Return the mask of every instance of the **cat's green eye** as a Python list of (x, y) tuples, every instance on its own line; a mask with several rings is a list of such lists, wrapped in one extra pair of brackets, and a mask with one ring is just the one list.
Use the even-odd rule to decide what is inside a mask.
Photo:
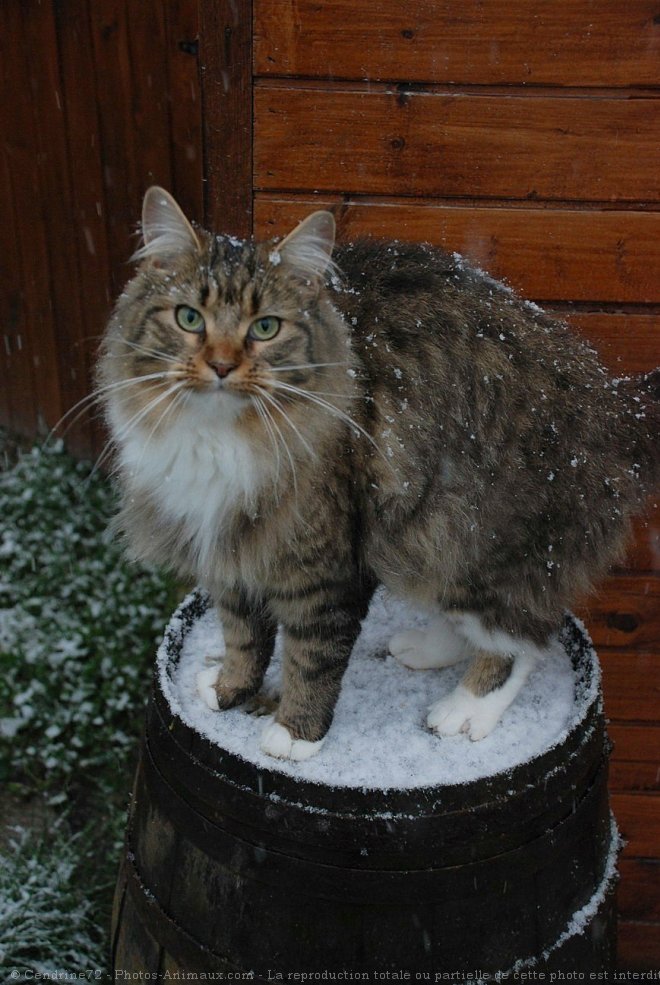
[(256, 320), (251, 324), (247, 335), (254, 340), (263, 341), (267, 341), (275, 337), (279, 332), (281, 325), (281, 319), (274, 316), (266, 316)]
[(176, 308), (175, 315), (177, 323), (184, 331), (200, 334), (205, 330), (205, 322), (203, 317), (199, 311), (191, 307), (185, 305), (181, 305)]

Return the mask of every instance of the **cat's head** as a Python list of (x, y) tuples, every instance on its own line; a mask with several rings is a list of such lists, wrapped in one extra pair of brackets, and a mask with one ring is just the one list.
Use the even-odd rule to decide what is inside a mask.
[(145, 193), (142, 220), (143, 245), (134, 256), (139, 268), (119, 300), (105, 337), (98, 374), (111, 410), (120, 411), (119, 417), (153, 425), (166, 411), (175, 417), (180, 409), (204, 401), (204, 412), (239, 416), (250, 412), (263, 418), (264, 407), (272, 417), (273, 401), (285, 406), (302, 399), (294, 388), (313, 391), (329, 366), (347, 365), (347, 339), (344, 324), (325, 299), (326, 276), (331, 272), (335, 225), (330, 212), (314, 212), (280, 242), (254, 243), (211, 233), (191, 225), (169, 192), (154, 186)]

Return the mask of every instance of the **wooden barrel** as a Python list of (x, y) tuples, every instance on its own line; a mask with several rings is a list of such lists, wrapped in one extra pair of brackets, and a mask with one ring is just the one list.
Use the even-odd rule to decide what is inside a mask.
[[(214, 745), (183, 722), (165, 697), (159, 678), (155, 680), (128, 824), (125, 851), (117, 887), (113, 925), (113, 956), (116, 979), (167, 971), (264, 980), (366, 980), (448, 980), (449, 974), (488, 978), (514, 970), (613, 971), (615, 954), (615, 890), (618, 835), (610, 814), (606, 784), (609, 747), (604, 725), (597, 660), (582, 626), (568, 616), (561, 639), (571, 658), (584, 707), (580, 718), (556, 746), (513, 770), (464, 784), (396, 790), (336, 787), (309, 782), (257, 766)], [(176, 666), (185, 636), (210, 604), (198, 591), (181, 606), (167, 631), (164, 643), (171, 666)]]

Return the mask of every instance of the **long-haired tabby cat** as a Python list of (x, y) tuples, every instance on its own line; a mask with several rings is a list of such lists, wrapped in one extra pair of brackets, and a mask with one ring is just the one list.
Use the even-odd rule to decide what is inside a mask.
[(428, 246), (364, 241), (334, 248), (334, 220), (329, 212), (314, 212), (281, 242), (247, 243), (192, 227), (168, 192), (152, 187), (145, 196), (139, 267), (117, 304), (102, 346), (98, 377), (117, 454), (124, 499), (119, 522), (136, 556), (173, 567), (207, 587), (218, 606), (227, 644), (223, 666), (200, 675), (200, 691), (213, 708), (225, 709), (247, 701), (260, 687), (280, 624), (284, 640), (283, 690), (277, 712), (263, 732), (262, 749), (277, 757), (301, 759), (316, 753), (330, 725), (344, 670), (376, 584), (380, 583), (433, 613), (427, 631), (402, 631), (390, 641), (391, 652), (409, 667), (442, 667), (467, 659), (465, 675), (454, 692), (431, 706), (427, 722), (440, 736), (466, 732), (474, 740), (488, 734), (520, 690), (538, 654), (557, 632), (565, 609), (621, 555), (634, 513), (640, 510), (657, 472), (658, 408), (650, 381), (611, 381), (588, 347), (567, 329), (460, 259)]

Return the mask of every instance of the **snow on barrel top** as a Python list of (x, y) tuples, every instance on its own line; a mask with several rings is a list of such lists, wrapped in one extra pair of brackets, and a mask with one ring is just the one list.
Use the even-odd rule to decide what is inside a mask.
[[(275, 760), (261, 752), (258, 745), (265, 720), (238, 708), (216, 713), (205, 705), (197, 692), (196, 677), (201, 668), (220, 661), (224, 650), (221, 625), (213, 608), (209, 608), (185, 633), (178, 662), (174, 663), (166, 640), (159, 652), (160, 683), (172, 709), (183, 721), (214, 744), (267, 770), (330, 786), (379, 789), (400, 789), (464, 783), (510, 770), (530, 760), (562, 741), (569, 729), (579, 721), (594, 696), (578, 688), (571, 660), (559, 641), (552, 645), (532, 672), (528, 684), (491, 734), (476, 744), (464, 735), (439, 739), (424, 726), (428, 706), (456, 686), (462, 667), (413, 672), (387, 654), (387, 641), (401, 626), (424, 625), (427, 617), (380, 589), (375, 595), (343, 681), (333, 726), (319, 755), (302, 763)], [(281, 643), (279, 639), (265, 682), (265, 692), (277, 693), (281, 671)], [(169, 627), (177, 629), (176, 615)], [(591, 689), (598, 684), (597, 673)]]

